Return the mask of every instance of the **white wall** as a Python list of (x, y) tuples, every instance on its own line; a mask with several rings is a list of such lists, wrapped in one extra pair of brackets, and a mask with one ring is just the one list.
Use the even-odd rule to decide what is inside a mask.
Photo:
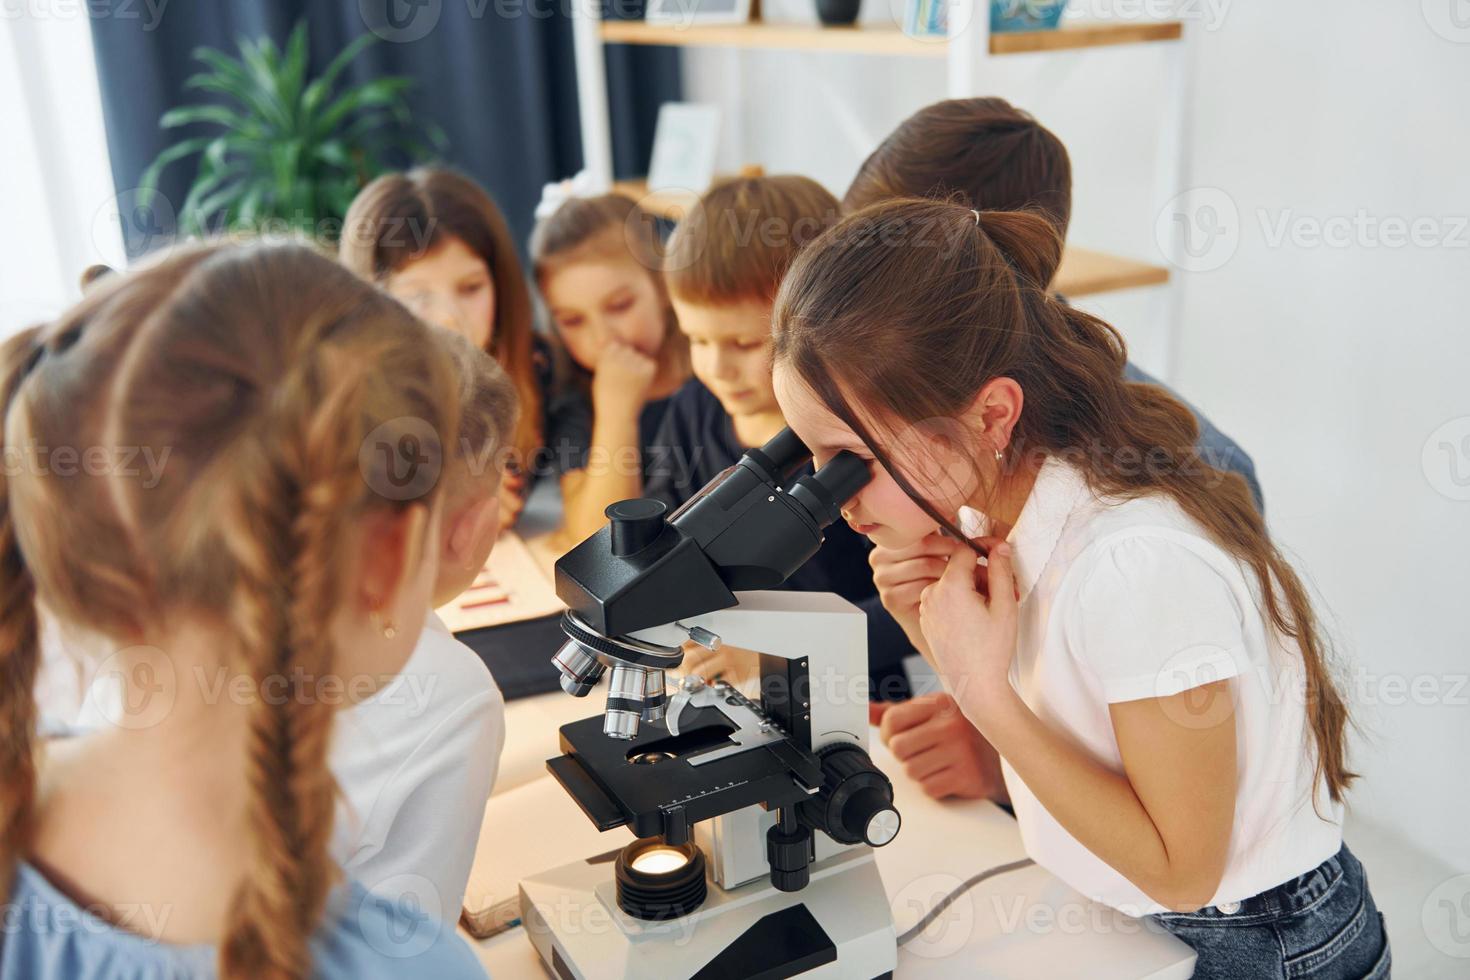
[[(1225, 206), (1223, 232), (1203, 257), (1214, 270), (1177, 274), (1184, 290), (1171, 380), (1253, 454), (1263, 479), (1272, 530), (1323, 596), (1362, 702), (1357, 715), (1367, 731), (1354, 760), (1366, 777), (1352, 798), (1355, 810), (1461, 870), (1470, 870), (1470, 554), (1470, 499), (1470, 466), (1470, 207), (1470, 18), (1457, 30), (1454, 0), (1344, 0), (1335, 4), (1236, 3), (1209, 11), (1200, 3), (1189, 29), (1195, 64), (1187, 186), (1217, 188), (1198, 199)], [(807, 172), (840, 194), (863, 156), (901, 117), (945, 94), (943, 62), (832, 55), (688, 51), (688, 98), (719, 101), (728, 113), (724, 165), (759, 161), (771, 172)], [(1152, 183), (1165, 56), (1157, 46), (996, 59), (985, 90), (1028, 108), (1068, 143), (1076, 173), (1072, 242), (1159, 261), (1154, 222), (1176, 190)], [(1155, 305), (1139, 290), (1088, 304), (1123, 329), (1149, 366), (1160, 367)], [(1342, 228), (1362, 210), (1371, 221), (1422, 219), (1419, 245), (1384, 246), (1377, 232)], [(1343, 248), (1312, 242), (1313, 222), (1349, 236)], [(886, 0), (868, 0), (864, 19), (886, 18)], [(1273, 243), (1282, 216), (1295, 231)]]

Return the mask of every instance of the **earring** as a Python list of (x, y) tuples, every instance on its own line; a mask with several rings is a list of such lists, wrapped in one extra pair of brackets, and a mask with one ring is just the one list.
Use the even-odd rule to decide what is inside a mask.
[(1000, 449), (996, 449), (994, 452), (995, 461), (999, 463), (1003, 462), (1004, 458), (1004, 452)]
[(372, 618), (375, 628), (379, 629), (385, 639), (393, 639), (397, 633), (396, 627), (391, 620), (381, 619), (379, 613), (375, 611), (372, 614)]

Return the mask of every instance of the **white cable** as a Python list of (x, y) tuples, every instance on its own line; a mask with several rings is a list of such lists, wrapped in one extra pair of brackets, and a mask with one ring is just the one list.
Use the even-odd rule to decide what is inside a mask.
[(921, 917), (919, 921), (898, 937), (897, 946), (903, 946), (923, 931), (954, 901), (973, 887), (993, 877), (1033, 865), (1034, 861), (1028, 858), (989, 868), (973, 876), (958, 886)]

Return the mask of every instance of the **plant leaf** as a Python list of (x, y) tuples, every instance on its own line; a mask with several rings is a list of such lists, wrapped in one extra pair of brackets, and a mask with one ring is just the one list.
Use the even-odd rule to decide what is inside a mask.
[[(264, 88), (243, 61), (229, 56), (213, 48), (199, 47), (193, 53), (193, 57), (210, 68), (220, 81), (220, 86), (210, 86), (211, 90), (227, 94), (246, 105), (265, 123), (275, 126), (282, 126), (287, 123), (275, 105), (273, 88), (267, 84)], [(228, 86), (228, 92), (221, 86)]]
[(308, 85), (302, 99), (303, 112), (307, 116), (314, 114), (324, 103), (342, 72), (365, 50), (380, 39), (370, 32), (365, 32), (347, 45), (329, 64), (320, 76)]
[(199, 137), (178, 142), (163, 150), (147, 167), (139, 181), (138, 203), (143, 206), (150, 204), (157, 189), (158, 180), (163, 170), (173, 162), (204, 150), (212, 141), (210, 137)]
[(161, 117), (159, 125), (164, 129), (176, 128), (194, 123), (212, 123), (239, 132), (259, 132), (259, 126), (255, 122), (224, 106), (201, 104), (177, 107), (168, 111)]
[(234, 80), (217, 73), (201, 73), (190, 77), (185, 84), (186, 89), (208, 91), (218, 93), (236, 101), (245, 112), (267, 119), (271, 118), (272, 109), (268, 102), (261, 99), (253, 87), (243, 88)]
[(308, 63), (308, 38), (306, 21), (302, 18), (293, 30), (288, 40), (279, 78), (279, 97), (282, 104), (288, 108), (293, 117), (293, 123), (298, 122), (298, 109)]
[(314, 152), (317, 158), (331, 166), (346, 170), (351, 168), (353, 162), (346, 143), (342, 139), (334, 138), (317, 143), (314, 148)]
[(209, 220), (219, 209), (219, 204), (215, 202), (219, 195), (209, 196), (226, 182), (237, 177), (246, 177), (245, 181), (236, 182), (239, 187), (251, 179), (246, 168), (234, 168), (213, 174), (196, 182), (191, 188), (188, 196), (179, 210), (180, 221), (189, 229), (190, 233), (201, 233), (207, 229)]
[(240, 41), (241, 56), (255, 88), (269, 107), (272, 121), (283, 131), (289, 131), (292, 127), (290, 110), (281, 103), (278, 73), (278, 57), (274, 43), (267, 37), (255, 42), (245, 39)]
[(399, 103), (402, 93), (413, 84), (411, 79), (396, 76), (376, 79), (344, 93), (323, 112), (312, 131), (318, 136), (331, 132), (349, 115), (355, 112), (374, 107), (390, 107)]

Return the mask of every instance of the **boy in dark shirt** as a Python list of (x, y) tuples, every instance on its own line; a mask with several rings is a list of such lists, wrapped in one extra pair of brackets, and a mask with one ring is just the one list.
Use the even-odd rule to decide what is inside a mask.
[[(839, 202), (821, 186), (802, 176), (737, 178), (714, 186), (673, 232), (664, 264), (665, 280), (679, 325), (689, 342), (694, 378), (670, 398), (662, 428), (649, 447), (649, 472), (644, 494), (678, 508), (750, 448), (761, 445), (786, 426), (772, 388), (770, 353), (770, 310), (782, 277), (799, 250), (839, 218)], [(787, 590), (833, 592), (863, 607), (868, 614), (870, 663), (883, 664), (874, 677), (880, 695), (891, 698), (906, 692), (900, 661), (913, 649), (894, 620), (881, 608), (868, 559), (871, 544), (842, 521), (828, 527), (820, 552), (785, 583)], [(696, 652), (685, 657), (688, 669), (739, 677), (751, 666), (738, 653), (707, 655)]]

